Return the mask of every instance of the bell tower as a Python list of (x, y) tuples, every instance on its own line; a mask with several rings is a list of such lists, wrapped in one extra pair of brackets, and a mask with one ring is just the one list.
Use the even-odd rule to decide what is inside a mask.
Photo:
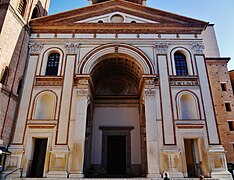
[[(91, 5), (95, 4), (110, 1), (108, 0), (88, 0), (89, 5)], [(125, 0), (127, 1), (139, 4), (144, 5), (146, 5), (146, 1), (148, 0)]]
[(24, 71), (26, 64), (27, 55), (30, 32), (30, 28), (29, 23), (31, 19), (39, 17), (46, 16), (50, 5), (50, 0), (0, 0), (0, 101), (1, 99), (0, 108), (0, 148), (6, 147), (9, 143), (14, 120), (17, 115), (16, 111), (18, 102), (19, 102), (21, 89), (23, 85), (23, 81)]

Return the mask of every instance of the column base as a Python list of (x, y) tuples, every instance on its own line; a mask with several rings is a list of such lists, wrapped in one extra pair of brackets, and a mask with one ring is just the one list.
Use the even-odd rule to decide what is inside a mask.
[(170, 177), (173, 178), (183, 178), (184, 176), (182, 172), (178, 172), (172, 171), (174, 172), (170, 171), (168, 172)]
[(68, 177), (68, 173), (63, 171), (51, 171), (47, 174), (47, 178), (67, 178)]
[(159, 173), (148, 173), (147, 176), (147, 178), (154, 179), (161, 179), (161, 174)]
[(69, 178), (84, 178), (84, 174), (81, 172), (72, 172), (74, 173), (69, 173)]
[(225, 180), (231, 180), (232, 178), (232, 176), (230, 172), (226, 171), (221, 171), (217, 172), (211, 172), (211, 177), (216, 179)]

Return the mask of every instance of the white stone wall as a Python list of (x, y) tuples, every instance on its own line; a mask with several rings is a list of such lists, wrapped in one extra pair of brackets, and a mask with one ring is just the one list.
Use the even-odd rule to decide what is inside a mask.
[(94, 111), (93, 128), (93, 132), (92, 147), (96, 147), (92, 149), (92, 155), (91, 160), (92, 164), (101, 164), (102, 150), (102, 132), (99, 128), (100, 126), (119, 127), (126, 127), (126, 126), (130, 127), (131, 126), (135, 128), (131, 131), (131, 163), (134, 164), (141, 164), (140, 149), (140, 141), (139, 112), (138, 107), (96, 107)]

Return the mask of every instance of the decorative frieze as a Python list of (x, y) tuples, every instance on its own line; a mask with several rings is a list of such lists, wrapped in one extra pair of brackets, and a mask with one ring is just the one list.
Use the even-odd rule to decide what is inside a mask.
[(156, 52), (158, 54), (167, 54), (168, 46), (168, 44), (167, 43), (159, 42), (155, 44)]
[(29, 46), (29, 53), (32, 54), (40, 54), (42, 49), (44, 46), (44, 44), (36, 43), (30, 43)]
[(205, 48), (204, 44), (196, 42), (192, 44), (192, 48), (196, 54), (203, 54), (203, 51)]
[(198, 86), (199, 84), (198, 78), (197, 77), (193, 78), (192, 77), (190, 78), (181, 78), (174, 77), (170, 78), (170, 85), (173, 86)]
[(63, 77), (36, 77), (35, 84), (35, 86), (62, 86), (63, 84)]
[(79, 46), (79, 43), (66, 43), (65, 45), (67, 55), (68, 54), (77, 54)]

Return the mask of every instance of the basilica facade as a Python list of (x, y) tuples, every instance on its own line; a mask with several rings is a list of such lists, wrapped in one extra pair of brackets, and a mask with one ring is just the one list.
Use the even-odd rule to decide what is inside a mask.
[(89, 0), (89, 6), (58, 14), (34, 19), (30, 22), (31, 34), (30, 32), (27, 66), (24, 83), (11, 142), (8, 149), (12, 154), (6, 158), (4, 174), (18, 168), (23, 168), (23, 177), (70, 178), (95, 177), (138, 177), (161, 178), (164, 172), (169, 172), (170, 176), (174, 178), (197, 177), (201, 174), (207, 177), (221, 179), (231, 179), (231, 174), (227, 171), (226, 152), (221, 144), (207, 67), (206, 60), (224, 60), (220, 56), (213, 28), (209, 23), (148, 7), (144, 0), (113, 0), (107, 1)]

